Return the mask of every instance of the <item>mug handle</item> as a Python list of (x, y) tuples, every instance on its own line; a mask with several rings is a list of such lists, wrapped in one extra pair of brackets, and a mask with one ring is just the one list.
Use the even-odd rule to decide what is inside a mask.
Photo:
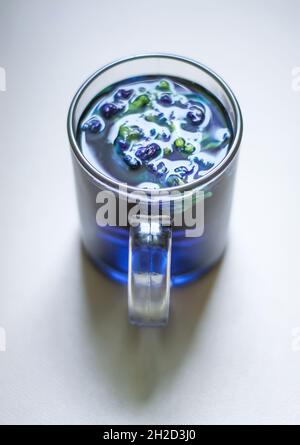
[(171, 222), (169, 216), (165, 215), (156, 216), (152, 215), (135, 215), (129, 218), (130, 227), (129, 244), (128, 279), (128, 311), (129, 321), (133, 324), (144, 326), (162, 326), (167, 323), (169, 315), (170, 284), (171, 251), (172, 235)]

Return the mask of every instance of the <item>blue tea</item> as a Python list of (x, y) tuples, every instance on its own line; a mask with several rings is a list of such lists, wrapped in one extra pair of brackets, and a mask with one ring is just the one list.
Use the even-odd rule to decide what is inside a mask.
[(194, 181), (216, 166), (226, 155), (231, 142), (232, 132), (230, 121), (220, 102), (207, 91), (197, 85), (182, 79), (145, 77), (131, 79), (111, 86), (104, 91), (92, 102), (82, 117), (78, 132), (78, 137), (83, 154), (102, 174), (133, 186), (147, 188), (173, 187)]
[[(195, 83), (179, 78), (164, 76), (142, 76), (128, 79), (108, 87), (97, 95), (86, 108), (81, 117), (77, 131), (77, 141), (85, 158), (103, 175), (126, 184), (144, 189), (170, 188), (190, 183), (204, 176), (218, 165), (227, 155), (233, 139), (233, 130), (228, 114), (219, 100), (207, 90)], [(219, 179), (208, 185), (205, 190), (205, 225), (204, 234), (198, 238), (186, 238), (183, 229), (173, 228), (171, 276), (173, 284), (182, 284), (201, 275), (217, 261), (224, 250), (233, 184), (233, 167)], [(76, 177), (83, 229), (83, 240), (85, 247), (96, 264), (109, 275), (122, 282), (126, 282), (128, 267), (128, 227), (100, 227), (87, 215), (96, 214), (96, 203), (91, 201), (95, 196), (96, 190), (92, 180), (88, 187), (85, 178), (76, 163)], [(188, 251), (193, 253), (187, 256)]]

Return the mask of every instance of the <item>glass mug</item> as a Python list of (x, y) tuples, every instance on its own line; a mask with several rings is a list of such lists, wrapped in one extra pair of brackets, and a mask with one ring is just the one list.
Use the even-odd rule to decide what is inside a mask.
[[(130, 323), (146, 326), (158, 326), (167, 324), (169, 313), (170, 285), (182, 285), (202, 276), (220, 259), (225, 248), (237, 159), (242, 133), (242, 118), (238, 102), (230, 89), (222, 79), (211, 70), (199, 63), (183, 57), (165, 54), (145, 54), (122, 59), (105, 66), (95, 73), (80, 87), (71, 104), (68, 117), (68, 136), (71, 144), (83, 244), (89, 256), (98, 268), (113, 279), (123, 283), (128, 282), (128, 310)], [(225, 158), (204, 176), (188, 184), (150, 191), (128, 185), (126, 189), (117, 181), (102, 174), (83, 156), (76, 137), (79, 121), (85, 109), (100, 91), (112, 84), (127, 78), (144, 75), (176, 76), (194, 82), (205, 88), (218, 98), (226, 110), (232, 125), (233, 135), (231, 146)], [(100, 226), (96, 217), (99, 206), (97, 198), (99, 192), (106, 192), (116, 197), (112, 202), (119, 213), (125, 201), (137, 199), (142, 202), (143, 212), (138, 216), (129, 217), (126, 225)], [(175, 217), (183, 210), (181, 193), (191, 197), (191, 206), (197, 206), (197, 199), (192, 198), (198, 191), (202, 201), (203, 234), (187, 237), (185, 223), (174, 225)], [(149, 210), (154, 202), (158, 211), (154, 212)], [(169, 205), (167, 215), (163, 211), (165, 203)], [(125, 212), (130, 212), (130, 204)]]

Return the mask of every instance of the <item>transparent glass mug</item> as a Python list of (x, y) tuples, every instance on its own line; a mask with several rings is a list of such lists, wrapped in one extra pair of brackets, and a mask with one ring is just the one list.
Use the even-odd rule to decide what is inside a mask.
[[(203, 275), (220, 259), (225, 248), (238, 152), (242, 135), (242, 119), (238, 102), (230, 89), (222, 79), (208, 68), (192, 60), (178, 56), (163, 54), (148, 54), (126, 58), (105, 66), (90, 77), (77, 92), (71, 104), (68, 117), (68, 133), (72, 151), (83, 244), (88, 254), (97, 267), (111, 278), (123, 283), (128, 282), (128, 309), (130, 322), (140, 325), (159, 326), (167, 323), (169, 312), (170, 285), (179, 285), (187, 283)], [(189, 184), (147, 192), (136, 187), (123, 188), (119, 182), (102, 174), (83, 156), (76, 137), (79, 121), (85, 109), (100, 91), (112, 84), (127, 78), (145, 75), (177, 76), (201, 85), (217, 97), (227, 111), (233, 130), (233, 140), (228, 153), (224, 159), (204, 176)], [(112, 202), (122, 218), (122, 205), (135, 197), (143, 203), (143, 210), (140, 217), (128, 217), (125, 225), (99, 226), (96, 216), (99, 206), (97, 198), (99, 192), (106, 192), (115, 198)], [(202, 208), (204, 212), (203, 231), (199, 236), (187, 237), (185, 223), (174, 225), (175, 218), (183, 209), (181, 197), (173, 196), (174, 191), (192, 196), (191, 205), (195, 207), (198, 201), (192, 198), (197, 191), (202, 194)], [(155, 201), (158, 212), (148, 211)], [(169, 212), (165, 215), (163, 209), (165, 203), (169, 204)], [(130, 212), (130, 204), (125, 212)]]

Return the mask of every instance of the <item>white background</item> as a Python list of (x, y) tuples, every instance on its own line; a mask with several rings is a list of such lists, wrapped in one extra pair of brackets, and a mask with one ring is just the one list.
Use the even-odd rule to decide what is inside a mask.
[[(7, 92), (0, 92), (0, 274), (0, 326), (6, 330), (6, 352), (0, 352), (0, 422), (4, 424), (21, 423), (192, 423), (201, 424), (256, 423), (300, 423), (300, 372), (299, 173), (300, 158), (299, 129), (300, 93), (292, 90), (292, 69), (300, 65), (300, 1), (294, 1), (131, 1), (49, 1), (0, 0), (0, 65), (6, 69)], [(187, 287), (172, 291), (172, 316), (169, 326), (162, 330), (140, 330), (128, 325), (126, 318), (126, 290), (99, 274), (85, 257), (80, 248), (77, 212), (71, 162), (66, 131), (66, 114), (72, 96), (84, 79), (104, 64), (117, 58), (136, 53), (157, 51), (175, 53), (194, 58), (211, 67), (228, 82), (238, 97), (243, 112), (245, 128), (236, 186), (228, 249), (223, 262), (203, 279)]]

